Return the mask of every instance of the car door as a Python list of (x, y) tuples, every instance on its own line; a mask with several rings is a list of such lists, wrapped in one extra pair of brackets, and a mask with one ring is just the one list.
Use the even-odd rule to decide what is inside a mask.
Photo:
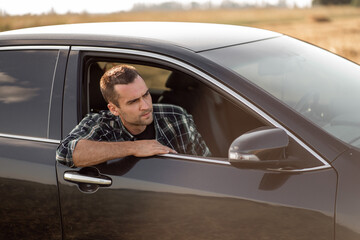
[(0, 109), (1, 113), (0, 122), (0, 233), (0, 239), (61, 239), (61, 218), (58, 199), (58, 193), (54, 157), (55, 151), (60, 139), (60, 120), (63, 82), (68, 51), (68, 47), (46, 46), (18, 46), (14, 47), (0, 47)]
[[(153, 95), (159, 94), (158, 102), (175, 104), (168, 96), (177, 96), (174, 100), (183, 99), (178, 104), (184, 104), (184, 108), (192, 114), (197, 127), (212, 152), (212, 157), (172, 154), (142, 158), (129, 157), (113, 160), (93, 167), (70, 168), (57, 163), (57, 169), (64, 239), (247, 239), (334, 239), (334, 216), (336, 185), (336, 173), (329, 164), (289, 131), (284, 131), (289, 142), (285, 150), (286, 154), (298, 160), (299, 166), (293, 169), (251, 169), (238, 166), (229, 162), (227, 154), (231, 143), (237, 137), (255, 129), (266, 127), (283, 127), (275, 120), (231, 90), (205, 73), (177, 60), (155, 54), (108, 49), (85, 48), (77, 47), (71, 51), (64, 95), (63, 134), (67, 134), (85, 114), (96, 107), (89, 106), (90, 67), (97, 63), (125, 63), (159, 69), (165, 71), (166, 88), (149, 87)], [(192, 95), (178, 95), (171, 84), (166, 85), (176, 75), (182, 75), (175, 82), (195, 81), (194, 85), (187, 89), (186, 94), (195, 89)], [(79, 100), (78, 105), (73, 104), (75, 99)]]

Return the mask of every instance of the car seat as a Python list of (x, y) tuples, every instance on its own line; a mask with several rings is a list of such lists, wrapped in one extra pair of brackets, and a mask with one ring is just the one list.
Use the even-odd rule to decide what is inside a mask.
[(101, 110), (107, 110), (107, 104), (101, 93), (100, 88), (100, 80), (103, 74), (104, 74), (104, 70), (96, 63), (94, 63), (90, 65), (88, 81), (89, 79), (89, 106), (90, 112), (98, 112)]

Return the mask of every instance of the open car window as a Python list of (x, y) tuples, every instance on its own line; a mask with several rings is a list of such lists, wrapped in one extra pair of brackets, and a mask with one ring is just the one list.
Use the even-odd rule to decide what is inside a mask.
[[(194, 76), (189, 75), (177, 70), (168, 69), (140, 64), (134, 64), (132, 63), (128, 65), (134, 66), (145, 81), (152, 96), (153, 104), (171, 104), (179, 106), (183, 108), (192, 115), (198, 131), (202, 136), (210, 150), (213, 157), (227, 158), (229, 146), (233, 140), (245, 132), (264, 125), (258, 119), (254, 118), (213, 89), (205, 84)], [(88, 75), (88, 112), (97, 112), (103, 110), (107, 110), (106, 104), (101, 94), (99, 87), (99, 81), (102, 75), (105, 71), (118, 64), (128, 64), (123, 62), (110, 62), (100, 61), (89, 64)]]

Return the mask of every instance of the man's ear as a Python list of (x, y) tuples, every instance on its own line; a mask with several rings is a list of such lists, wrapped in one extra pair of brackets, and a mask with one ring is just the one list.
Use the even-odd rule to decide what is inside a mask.
[(108, 103), (108, 105), (107, 106), (111, 113), (116, 116), (119, 116), (119, 113), (116, 106), (112, 103)]

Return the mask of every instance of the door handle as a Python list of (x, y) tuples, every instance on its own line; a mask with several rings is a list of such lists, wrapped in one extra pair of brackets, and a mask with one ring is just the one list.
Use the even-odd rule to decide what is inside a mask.
[(64, 179), (67, 181), (78, 183), (93, 184), (99, 185), (102, 186), (109, 186), (112, 184), (112, 180), (103, 176), (89, 176), (83, 175), (78, 172), (69, 171), (64, 173)]

